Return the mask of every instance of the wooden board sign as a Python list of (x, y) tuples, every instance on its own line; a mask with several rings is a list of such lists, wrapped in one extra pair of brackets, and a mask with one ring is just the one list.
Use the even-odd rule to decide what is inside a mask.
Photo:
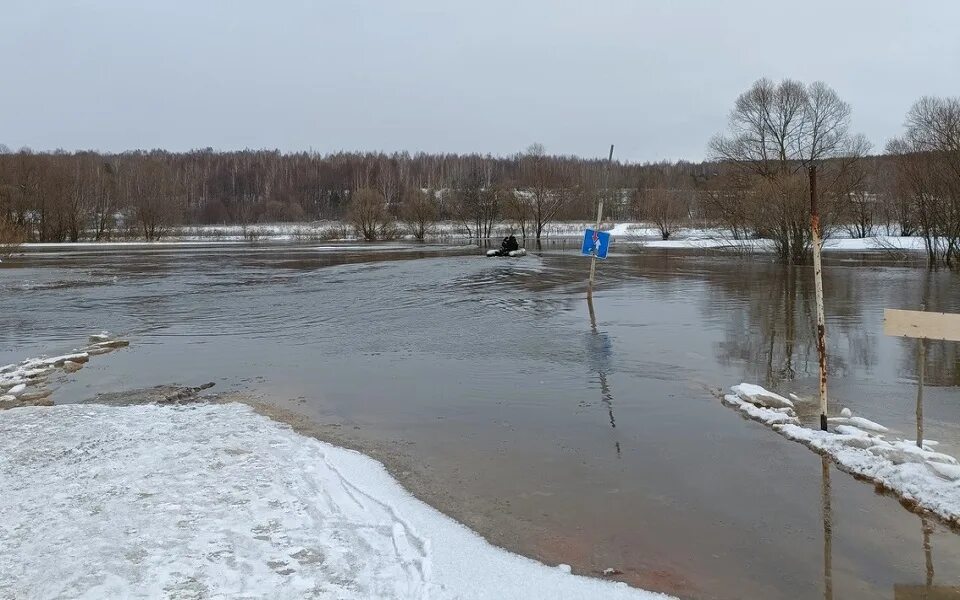
[(884, 314), (884, 335), (914, 338), (922, 338), (934, 340), (960, 341), (960, 314), (915, 311), (892, 309), (885, 309)]
[(894, 584), (894, 596), (895, 600), (960, 600), (960, 587), (952, 586), (934, 586), (906, 585)]

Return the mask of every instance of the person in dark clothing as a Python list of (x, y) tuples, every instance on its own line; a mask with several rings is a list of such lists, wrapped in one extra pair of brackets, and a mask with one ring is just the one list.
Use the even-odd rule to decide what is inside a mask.
[(515, 251), (519, 249), (519, 245), (517, 239), (513, 234), (509, 236), (504, 238), (499, 249), (496, 254), (498, 256), (509, 256), (511, 251)]

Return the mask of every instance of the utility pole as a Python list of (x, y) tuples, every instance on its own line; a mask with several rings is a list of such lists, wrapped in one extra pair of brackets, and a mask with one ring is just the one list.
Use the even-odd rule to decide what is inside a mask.
[[(596, 222), (594, 231), (598, 232), (601, 224), (604, 196), (608, 194), (609, 190), (609, 171), (612, 161), (612, 157), (615, 145), (611, 144), (607, 162), (604, 168), (603, 177), (603, 193), (599, 199)], [(589, 277), (588, 291), (592, 293), (595, 275), (596, 257), (595, 255), (591, 257), (591, 263)]]
[(820, 426), (823, 431), (827, 431), (827, 363), (825, 339), (825, 322), (823, 294), (821, 254), (821, 228), (817, 194), (817, 174), (816, 165), (810, 165), (809, 170), (810, 204), (811, 208), (811, 228), (813, 252), (817, 321), (816, 327), (817, 333), (817, 344), (819, 367), (819, 386)]

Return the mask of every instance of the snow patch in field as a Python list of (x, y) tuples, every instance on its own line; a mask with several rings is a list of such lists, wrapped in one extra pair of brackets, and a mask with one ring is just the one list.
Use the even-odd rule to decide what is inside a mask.
[[(189, 225), (176, 228), (161, 242), (131, 241), (114, 241), (63, 243), (27, 243), (20, 246), (25, 249), (121, 248), (137, 251), (137, 245), (144, 248), (230, 245), (242, 242), (281, 241), (312, 241), (337, 242), (357, 241), (350, 225), (339, 221), (317, 221), (290, 223), (262, 223), (243, 225)], [(733, 232), (724, 228), (684, 227), (672, 232), (669, 240), (660, 239), (660, 231), (650, 223), (626, 221), (616, 222), (606, 221), (601, 224), (601, 229), (608, 231), (618, 242), (627, 244), (640, 243), (651, 248), (710, 250), (741, 252), (766, 252), (774, 250), (770, 239), (734, 239)], [(923, 238), (880, 235), (865, 238), (832, 237), (824, 242), (824, 251), (924, 251)], [(547, 222), (541, 234), (547, 238), (580, 238), (585, 229), (595, 227), (595, 222), (577, 221)], [(462, 240), (473, 239), (470, 230), (463, 224), (452, 220), (433, 224), (431, 238)], [(490, 233), (491, 239), (498, 239), (508, 235), (521, 233), (516, 225), (507, 220), (496, 224)], [(376, 246), (364, 245), (360, 249), (368, 249)]]
[(889, 431), (886, 427), (867, 419), (855, 416), (847, 409), (842, 413), (846, 416), (830, 418), (828, 422), (837, 426), (833, 432), (803, 427), (792, 408), (776, 408), (756, 406), (750, 397), (778, 396), (752, 384), (740, 384), (731, 388), (732, 393), (723, 396), (723, 403), (738, 410), (747, 417), (765, 424), (788, 439), (802, 443), (818, 452), (829, 456), (842, 470), (870, 480), (905, 500), (935, 514), (950, 524), (960, 525), (960, 463), (952, 456), (934, 451), (937, 441), (923, 440), (924, 448), (918, 447), (914, 442), (900, 439), (888, 441), (883, 434)]
[(25, 408), (0, 413), (0, 585), (0, 597), (240, 597), (302, 598), (314, 596), (344, 598), (605, 598), (662, 599), (667, 597), (611, 582), (571, 575), (567, 566), (550, 567), (491, 546), (474, 533), (409, 495), (375, 460), (304, 436), (239, 404), (203, 404), (186, 407), (73, 405)]

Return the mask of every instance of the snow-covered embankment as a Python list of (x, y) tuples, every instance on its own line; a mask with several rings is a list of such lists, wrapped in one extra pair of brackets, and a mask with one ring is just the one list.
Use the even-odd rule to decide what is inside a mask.
[(493, 547), (471, 531), (412, 497), (374, 459), (302, 436), (240, 404), (201, 404), (179, 407), (154, 405), (118, 407), (86, 404), (23, 408), (0, 412), (0, 584), (0, 597), (108, 597), (435, 598), (623, 598), (642, 599), (667, 598), (617, 583), (576, 576)]
[(889, 431), (886, 427), (862, 417), (854, 416), (847, 408), (842, 411), (841, 416), (827, 419), (833, 427), (833, 431), (823, 431), (802, 426), (796, 414), (793, 401), (754, 384), (739, 384), (731, 388), (731, 393), (723, 396), (723, 403), (738, 410), (746, 417), (765, 424), (788, 439), (802, 443), (817, 452), (828, 455), (841, 469), (859, 477), (869, 479), (878, 486), (895, 494), (904, 501), (936, 515), (953, 526), (960, 526), (960, 465), (955, 457), (934, 451), (938, 442), (924, 439), (924, 447), (920, 448), (912, 441), (901, 439), (887, 439)]

